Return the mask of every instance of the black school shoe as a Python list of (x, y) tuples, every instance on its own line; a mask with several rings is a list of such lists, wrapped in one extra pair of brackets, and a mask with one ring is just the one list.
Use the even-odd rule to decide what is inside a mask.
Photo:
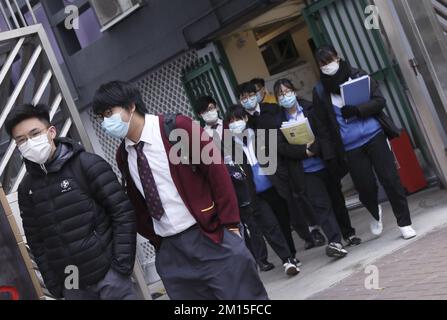
[(326, 240), (322, 233), (318, 230), (320, 229), (314, 229), (311, 233), (314, 243), (315, 247), (320, 247), (325, 245), (326, 244)]
[(265, 272), (269, 271), (275, 268), (275, 266), (271, 263), (267, 261), (263, 261), (265, 262), (259, 262), (258, 264), (260, 271)]
[(349, 237), (344, 239), (348, 247), (349, 246), (355, 246), (360, 245), (362, 241), (361, 238), (360, 238), (355, 235), (353, 235)]

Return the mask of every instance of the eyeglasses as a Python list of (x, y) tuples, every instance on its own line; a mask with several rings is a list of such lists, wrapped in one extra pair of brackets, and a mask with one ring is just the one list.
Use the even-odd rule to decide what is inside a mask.
[(251, 99), (256, 96), (256, 93), (251, 93), (247, 96), (244, 96), (239, 100), (243, 103), (245, 103), (249, 101), (249, 99)]
[(27, 135), (16, 138), (14, 140), (17, 146), (21, 146), (25, 144), (29, 139), (34, 139), (40, 136), (43, 136), (43, 134), (46, 129), (37, 129), (33, 130)]
[(290, 89), (279, 93), (278, 97), (280, 98), (289, 97), (293, 96), (294, 92), (294, 91)]

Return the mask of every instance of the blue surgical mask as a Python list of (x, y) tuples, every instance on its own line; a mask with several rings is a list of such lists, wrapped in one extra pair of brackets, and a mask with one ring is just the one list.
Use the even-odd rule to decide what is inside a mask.
[(104, 118), (104, 120), (102, 123), (102, 128), (111, 136), (118, 139), (124, 139), (127, 135), (129, 130), (129, 126), (133, 116), (133, 112), (130, 118), (129, 123), (123, 121), (121, 115), (121, 113), (117, 113), (112, 115), (112, 116), (108, 118)]
[(243, 108), (247, 110), (251, 110), (255, 109), (258, 103), (258, 99), (256, 94), (255, 96), (248, 98), (248, 100), (246, 102), (242, 102), (242, 104)]
[(297, 99), (295, 94), (294, 94), (289, 97), (285, 95), (280, 98), (279, 101), (280, 106), (281, 106), (286, 109), (290, 109), (294, 107), (297, 103)]
[(243, 120), (239, 120), (229, 124), (229, 128), (233, 135), (240, 135), (246, 128), (246, 122)]

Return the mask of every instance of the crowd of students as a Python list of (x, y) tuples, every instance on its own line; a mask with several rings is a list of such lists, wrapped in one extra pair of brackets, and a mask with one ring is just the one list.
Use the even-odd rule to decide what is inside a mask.
[[(324, 238), (318, 230), (321, 228), (327, 240), (326, 252), (329, 257), (342, 258), (348, 254), (342, 240), (348, 246), (359, 245), (361, 241), (351, 223), (340, 181), (349, 171), (362, 202), (372, 215), (371, 232), (375, 235), (380, 235), (383, 229), (381, 207), (378, 202), (377, 185), (374, 170), (385, 190), (394, 212), (403, 237), (408, 239), (417, 235), (412, 227), (407, 201), (394, 162), (394, 158), (387, 141), (398, 136), (399, 132), (383, 111), (385, 102), (376, 82), (371, 78), (371, 98), (369, 102), (356, 106), (344, 106), (339, 87), (347, 81), (364, 76), (366, 72), (351, 67), (348, 63), (339, 58), (337, 53), (331, 46), (318, 49), (316, 58), (321, 68), (321, 80), (315, 87), (313, 101), (307, 101), (296, 95), (297, 90), (289, 79), (279, 79), (274, 85), (274, 95), (268, 94), (263, 79), (256, 79), (238, 86), (240, 104), (229, 107), (228, 115), (224, 121), (218, 117), (216, 101), (211, 97), (202, 97), (197, 104), (197, 111), (205, 123), (205, 130), (216, 141), (225, 139), (223, 129), (228, 125), (234, 145), (242, 148), (245, 156), (240, 169), (247, 173), (248, 184), (252, 194), (252, 219), (241, 217), (248, 230), (255, 230), (254, 235), (250, 233), (245, 239), (261, 270), (267, 271), (273, 268), (265, 253), (261, 232), (283, 262), (288, 275), (298, 274), (300, 263), (295, 257), (296, 251), (291, 235), (292, 227), (306, 243), (305, 248), (324, 245)], [(260, 129), (277, 129), (278, 170), (274, 175), (264, 175), (256, 154), (256, 133)], [(284, 122), (296, 122), (307, 117), (316, 140), (307, 145), (291, 145), (279, 130)], [(278, 242), (286, 242), (292, 254), (292, 260), (279, 250)], [(283, 235), (279, 236), (276, 226), (278, 222)], [(291, 263), (296, 267), (290, 272)]]
[[(131, 83), (116, 81), (102, 85), (96, 93), (92, 108), (103, 128), (109, 135), (122, 141), (117, 151), (116, 161), (121, 172), (125, 189), (121, 187), (109, 164), (98, 156), (88, 153), (78, 144), (67, 138), (57, 138), (56, 128), (52, 125), (47, 106), (24, 105), (16, 107), (6, 120), (6, 130), (15, 141), (24, 159), (28, 173), (19, 189), (19, 204), (28, 243), (48, 289), (56, 298), (73, 299), (137, 299), (131, 278), (135, 256), (136, 232), (149, 239), (156, 249), (156, 268), (171, 299), (249, 299), (269, 299), (258, 272), (272, 270), (274, 266), (268, 259), (266, 240), (282, 262), (286, 276), (297, 276), (302, 262), (297, 257), (297, 249), (292, 236), (294, 230), (304, 242), (306, 250), (326, 245), (326, 255), (336, 260), (349, 254), (346, 247), (362, 244), (351, 223), (341, 186), (341, 180), (349, 171), (362, 202), (371, 214), (371, 232), (379, 236), (383, 229), (381, 207), (378, 202), (375, 172), (389, 199), (403, 238), (409, 239), (417, 235), (412, 227), (408, 205), (387, 140), (398, 136), (399, 132), (384, 112), (385, 101), (376, 82), (371, 78), (371, 101), (357, 106), (344, 105), (340, 95), (340, 84), (366, 74), (352, 67), (330, 46), (317, 49), (316, 57), (321, 69), (321, 81), (315, 86), (313, 101), (307, 101), (298, 96), (292, 82), (287, 79), (278, 80), (274, 86), (274, 95), (269, 94), (261, 78), (239, 85), (240, 104), (227, 107), (228, 112), (225, 118), (219, 117), (218, 105), (212, 97), (201, 97), (195, 105), (210, 139), (200, 140), (200, 150), (214, 150), (210, 145), (217, 146), (223, 162), (173, 163), (169, 156), (174, 145), (169, 134), (175, 129), (182, 129), (192, 136), (194, 132), (194, 121), (186, 116), (165, 114), (158, 116), (147, 114), (140, 91)], [(298, 121), (306, 117), (316, 139), (305, 145), (291, 145), (280, 130), (282, 124)], [(266, 163), (260, 160), (259, 150), (275, 150), (276, 168), (273, 174), (266, 174)], [(79, 270), (79, 286), (66, 287), (66, 266), (76, 266)], [(276, 130), (275, 149), (270, 145), (272, 141), (257, 133), (261, 130)], [(242, 160), (236, 157), (237, 151), (243, 155)]]

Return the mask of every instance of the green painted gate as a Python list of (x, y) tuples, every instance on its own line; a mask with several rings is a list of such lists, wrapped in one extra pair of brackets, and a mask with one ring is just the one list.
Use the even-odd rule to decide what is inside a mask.
[(332, 44), (343, 58), (347, 59), (354, 67), (358, 67), (370, 73), (372, 77), (380, 82), (382, 92), (387, 100), (387, 112), (397, 124), (406, 129), (411, 137), (415, 148), (421, 148), (424, 156), (429, 155), (418, 128), (405, 93), (405, 90), (398, 65), (387, 51), (380, 29), (370, 29), (365, 27), (365, 21), (371, 14), (364, 11), (369, 5), (373, 5), (373, 1), (363, 0), (317, 0), (310, 1), (303, 14), (317, 48), (326, 44)]
[[(226, 108), (233, 103), (229, 90), (235, 92), (236, 81), (231, 69), (226, 60), (226, 56), (222, 57), (222, 61), (217, 61), (215, 55), (211, 52), (200, 58), (188, 67), (184, 69), (182, 77), (182, 82), (186, 93), (191, 105), (194, 106), (198, 98), (204, 95), (209, 95), (215, 99), (222, 115), (226, 114)], [(222, 70), (225, 72), (229, 82), (228, 86), (222, 74)], [(193, 107), (194, 114), (198, 117)]]

